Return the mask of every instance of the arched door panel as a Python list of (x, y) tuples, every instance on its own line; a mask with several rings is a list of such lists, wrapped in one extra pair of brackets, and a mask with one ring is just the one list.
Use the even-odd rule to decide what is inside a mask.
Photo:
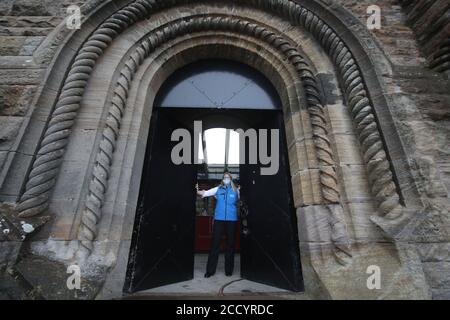
[[(279, 171), (273, 175), (261, 175), (261, 164), (240, 164), (240, 172), (242, 191), (242, 196), (248, 208), (248, 214), (241, 238), (241, 276), (246, 279), (297, 292), (303, 291), (303, 285), (298, 238), (296, 216), (292, 193), (285, 135), (282, 116), (282, 112), (267, 112), (265, 119), (255, 126), (255, 129), (279, 130)], [(248, 154), (248, 143), (245, 148)]]
[(195, 165), (189, 164), (175, 165), (171, 158), (172, 149), (177, 142), (171, 142), (171, 135), (174, 130), (180, 128), (177, 122), (170, 118), (165, 111), (156, 109), (152, 117), (151, 132), (147, 149), (134, 230), (125, 291), (134, 292), (188, 280), (193, 278), (194, 260), (195, 204), (195, 190), (193, 186), (197, 173)]

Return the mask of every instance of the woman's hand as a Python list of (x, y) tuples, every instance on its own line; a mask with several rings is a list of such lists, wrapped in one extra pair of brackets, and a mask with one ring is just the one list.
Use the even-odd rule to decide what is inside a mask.
[(204, 195), (205, 191), (203, 190), (199, 190), (198, 183), (195, 185), (195, 187), (197, 191), (197, 195), (202, 196)]

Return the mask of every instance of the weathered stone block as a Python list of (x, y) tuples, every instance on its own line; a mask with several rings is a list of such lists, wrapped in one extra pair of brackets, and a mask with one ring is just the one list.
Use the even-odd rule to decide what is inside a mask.
[(319, 174), (319, 169), (309, 169), (307, 170), (303, 170), (298, 172), (292, 176), (292, 180), (293, 192), (295, 207), (299, 208), (298, 207), (306, 205), (319, 204), (321, 203), (322, 199), (320, 188), (321, 188)]
[(361, 150), (359, 142), (355, 136), (351, 134), (335, 134), (334, 137), (336, 144), (337, 153), (337, 157), (336, 161), (342, 165), (348, 165), (352, 164), (357, 165), (363, 165), (363, 162)]
[(349, 201), (354, 202), (365, 202), (373, 200), (367, 179), (367, 174), (365, 166), (359, 165), (343, 165), (339, 166), (339, 170), (342, 170), (344, 180), (343, 185), (345, 189), (345, 193)]
[(15, 141), (15, 137), (16, 137), (18, 133), (24, 117), (10, 117), (0, 116), (0, 151), (10, 151)]
[(378, 214), (376, 204), (371, 202), (366, 203), (348, 203), (350, 218), (351, 223), (348, 226), (356, 241), (384, 241), (384, 236), (381, 231), (370, 219), (371, 216)]
[(450, 262), (425, 262), (423, 265), (424, 271), (426, 275), (429, 285), (434, 289), (446, 289), (450, 291)]
[(35, 93), (36, 93), (37, 86), (25, 86), (13, 85), (11, 86), (0, 86), (0, 95), (3, 99), (2, 104), (0, 104), (0, 116), (24, 116), (32, 102)]
[(348, 107), (342, 104), (335, 104), (333, 105), (327, 105), (327, 111), (329, 116), (332, 133), (337, 134), (337, 133), (346, 134), (354, 134), (354, 127), (350, 116)]
[(49, 1), (33, 0), (15, 0), (11, 9), (10, 14), (17, 16), (49, 16), (53, 15), (50, 9), (53, 9), (59, 6), (52, 5)]
[(0, 43), (2, 44), (0, 47), (0, 56), (12, 56), (19, 55), (22, 47), (24, 45), (26, 38), (24, 37), (10, 37), (0, 36)]
[(6, 85), (38, 85), (42, 80), (45, 70), (43, 69), (24, 69), (26, 70), (20, 69), (0, 69), (0, 79), (2, 79), (2, 83)]

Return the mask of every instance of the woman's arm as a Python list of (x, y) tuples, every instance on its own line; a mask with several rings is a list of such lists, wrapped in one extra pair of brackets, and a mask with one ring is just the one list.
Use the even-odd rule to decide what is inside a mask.
[(199, 190), (198, 185), (199, 184), (196, 184), (197, 194), (198, 196), (202, 196), (202, 198), (214, 196), (216, 193), (218, 189), (218, 187), (213, 188), (206, 191), (204, 190)]
[(199, 191), (203, 193), (198, 195), (200, 195), (204, 198), (207, 197), (215, 196), (215, 194), (216, 194), (219, 187), (215, 187), (215, 188), (210, 189), (206, 191)]

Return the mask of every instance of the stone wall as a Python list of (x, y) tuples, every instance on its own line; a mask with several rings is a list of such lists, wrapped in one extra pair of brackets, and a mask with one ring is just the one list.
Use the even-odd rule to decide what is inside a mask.
[[(334, 2), (344, 7), (364, 24), (368, 16), (366, 12), (367, 6), (377, 4), (382, 8), (382, 28), (371, 32), (380, 48), (388, 58), (393, 72), (382, 74), (385, 85), (382, 93), (395, 108), (392, 112), (395, 120), (395, 127), (408, 154), (407, 162), (414, 177), (414, 184), (420, 192), (420, 200), (427, 209), (410, 223), (407, 229), (409, 242), (405, 245), (418, 250), (434, 299), (450, 298), (450, 282), (449, 273), (444, 271), (450, 269), (450, 216), (449, 212), (450, 168), (450, 83), (440, 72), (446, 73), (448, 60), (441, 58), (448, 48), (444, 43), (448, 37), (448, 18), (449, 1), (400, 1), (388, 0), (370, 1), (339, 0)], [(66, 7), (72, 4), (81, 5), (83, 13), (87, 14), (97, 6), (108, 1), (6, 0), (2, 0), (0, 6), (0, 199), (3, 203), (2, 207), (17, 200), (17, 195), (10, 190), (21, 190), (20, 181), (13, 182), (7, 178), (20, 142), (18, 138), (28, 127), (37, 95), (43, 87), (43, 80), (50, 70), (51, 61), (64, 39), (70, 32), (59, 29), (66, 15)], [(438, 30), (432, 25), (432, 21), (440, 22)], [(66, 225), (63, 233), (70, 233), (70, 226)], [(28, 152), (33, 153), (33, 145)]]
[(45, 49), (51, 47), (51, 44), (43, 43), (48, 36), (61, 24), (66, 16), (66, 8), (70, 5), (83, 5), (86, 1), (74, 1), (70, 0), (58, 1), (20, 0), (5, 0), (0, 2), (0, 126), (0, 187), (9, 168), (9, 162), (17, 148), (15, 137), (20, 136), (19, 131), (26, 126), (26, 119), (30, 114), (30, 107), (33, 103), (33, 99), (47, 72), (47, 67), (54, 52), (47, 58), (37, 55), (38, 48)]
[(436, 71), (447, 75), (449, 79), (450, 71), (450, 2), (446, 0), (431, 1), (409, 0), (400, 1), (404, 8), (408, 23), (414, 31), (424, 56), (428, 59), (429, 67)]
[(386, 54), (393, 64), (394, 76), (386, 78), (386, 95), (390, 97), (396, 106), (395, 113), (397, 128), (411, 156), (409, 160), (412, 169), (416, 175), (416, 183), (426, 196), (426, 202), (438, 206), (439, 210), (426, 216), (413, 233), (417, 235), (416, 239), (433, 293), (433, 298), (450, 298), (450, 279), (441, 271), (450, 267), (449, 260), (450, 232), (449, 223), (450, 159), (450, 82), (433, 71), (446, 72), (448, 60), (442, 58), (450, 31), (449, 27), (450, 1), (407, 1), (383, 0), (379, 1), (339, 1), (363, 22), (367, 18), (366, 9), (368, 5), (377, 4), (382, 10), (382, 29), (372, 31)]

